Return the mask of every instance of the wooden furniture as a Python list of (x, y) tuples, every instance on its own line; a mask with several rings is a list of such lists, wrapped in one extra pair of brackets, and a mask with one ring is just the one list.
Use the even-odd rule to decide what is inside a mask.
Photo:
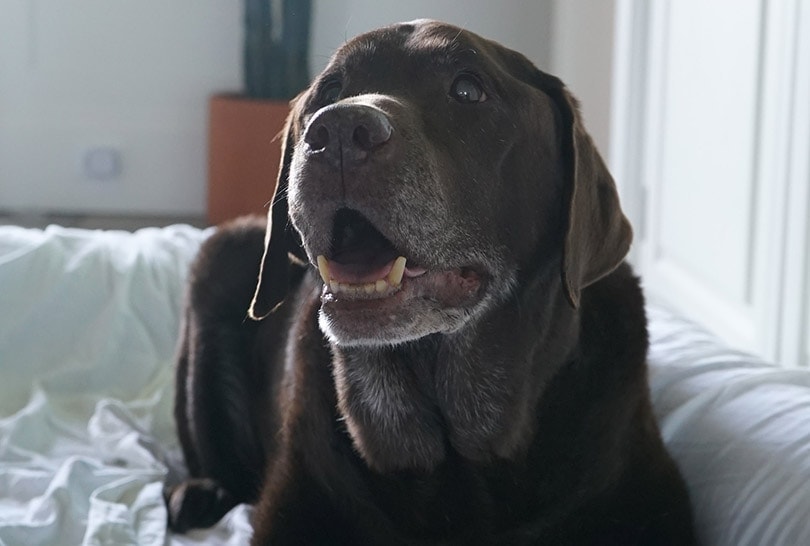
[(266, 214), (276, 181), (280, 159), (281, 134), (290, 106), (286, 101), (279, 101), (252, 99), (236, 94), (212, 96), (209, 106), (208, 192), (207, 213), (209, 222), (214, 225), (241, 215), (252, 213)]

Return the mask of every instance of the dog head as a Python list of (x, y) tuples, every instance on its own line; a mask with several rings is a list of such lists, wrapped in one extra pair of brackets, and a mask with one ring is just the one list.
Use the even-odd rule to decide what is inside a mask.
[(270, 210), (262, 272), (250, 313), (255, 318), (266, 314), (283, 299), (286, 285), (287, 250), (295, 250), (320, 271), (324, 280), (320, 326), (331, 341), (340, 345), (393, 345), (432, 334), (456, 332), (518, 289), (522, 280), (543, 268), (555, 267), (570, 305), (577, 307), (581, 290), (616, 268), (627, 252), (632, 238), (630, 226), (620, 209), (615, 185), (581, 122), (576, 101), (557, 78), (539, 71), (522, 55), (456, 27), (432, 21), (417, 21), (384, 28), (355, 38), (342, 46), (310, 87), (295, 100), (285, 131), (283, 157), (274, 203)]

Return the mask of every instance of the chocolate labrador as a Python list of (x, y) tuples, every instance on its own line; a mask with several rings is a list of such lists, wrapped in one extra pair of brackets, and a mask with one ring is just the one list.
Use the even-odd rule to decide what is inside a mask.
[(538, 70), (524, 56), (462, 29), (432, 21), (417, 21), (376, 30), (345, 43), (310, 87), (295, 100), (285, 131), (281, 170), (268, 221), (242, 220), (220, 230), (206, 242), (193, 268), (177, 370), (176, 420), (191, 479), (166, 489), (171, 527), (175, 530), (211, 525), (238, 502), (256, 503), (253, 544), (406, 545), (694, 545), (688, 493), (675, 465), (665, 450), (651, 409), (646, 372), (647, 333), (642, 292), (624, 258), (633, 237), (611, 177), (582, 124), (575, 100), (559, 80)]

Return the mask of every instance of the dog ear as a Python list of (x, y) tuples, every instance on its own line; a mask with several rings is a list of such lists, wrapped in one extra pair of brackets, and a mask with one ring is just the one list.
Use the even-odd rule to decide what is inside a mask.
[(293, 230), (289, 224), (287, 195), (290, 169), (295, 141), (297, 115), (296, 110), (297, 98), (290, 102), (292, 106), (283, 130), (281, 161), (277, 180), (268, 212), (263, 255), (260, 266), (257, 285), (248, 313), (249, 317), (254, 320), (261, 320), (274, 311), (283, 301), (288, 290), (291, 271), (290, 254), (300, 257), (303, 252)]
[(565, 220), (561, 274), (566, 297), (573, 308), (578, 307), (582, 289), (613, 271), (623, 261), (632, 241), (632, 229), (620, 207), (618, 194), (614, 181), (582, 123), (578, 103), (559, 79), (538, 69), (524, 56), (516, 52), (496, 47), (497, 52), (512, 74), (544, 92), (556, 106), (561, 151), (567, 191), (564, 202), (565, 209), (563, 215)]
[(613, 271), (624, 260), (632, 241), (632, 227), (620, 208), (618, 192), (614, 181), (589, 135), (584, 129), (577, 101), (562, 85), (551, 94), (562, 114), (562, 152), (565, 173), (568, 178), (567, 221), (563, 245), (562, 274), (563, 285), (570, 304), (575, 308), (579, 306), (580, 291)]

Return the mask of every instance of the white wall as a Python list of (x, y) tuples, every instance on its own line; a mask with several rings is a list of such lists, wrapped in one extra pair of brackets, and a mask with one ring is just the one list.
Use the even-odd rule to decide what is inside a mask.
[[(1, 0), (0, 9), (0, 209), (94, 210), (148, 213), (199, 213), (205, 209), (206, 98), (214, 90), (239, 88), (240, 80), (240, 8), (237, 2), (214, 0), (70, 0)], [(121, 151), (121, 175), (114, 180), (101, 182), (85, 179), (80, 168), (82, 152), (92, 146), (112, 146)]]
[(428, 18), (440, 20), (463, 27), (520, 51), (541, 68), (548, 70), (551, 58), (551, 25), (553, 21), (553, 3), (547, 0), (510, 0), (499, 2), (488, 0), (407, 0), (316, 0), (312, 52), (312, 68), (316, 72), (321, 70), (334, 50), (348, 38), (383, 25), (420, 18)]
[[(207, 99), (211, 93), (241, 88), (241, 1), (227, 0), (0, 0), (0, 210), (202, 215), (205, 207)], [(315, 0), (311, 68), (319, 72), (334, 49), (353, 35), (392, 22), (427, 17), (455, 23), (523, 52), (541, 68), (561, 76), (582, 101), (587, 123), (603, 151), (607, 151), (613, 1), (580, 0), (464, 0)], [(121, 174), (112, 180), (90, 181), (81, 168), (83, 152), (96, 146), (116, 148), (121, 154)]]
[(615, 0), (557, 0), (553, 6), (550, 70), (564, 81), (580, 101), (585, 125), (603, 156), (607, 158), (610, 148), (612, 83), (613, 75)]

